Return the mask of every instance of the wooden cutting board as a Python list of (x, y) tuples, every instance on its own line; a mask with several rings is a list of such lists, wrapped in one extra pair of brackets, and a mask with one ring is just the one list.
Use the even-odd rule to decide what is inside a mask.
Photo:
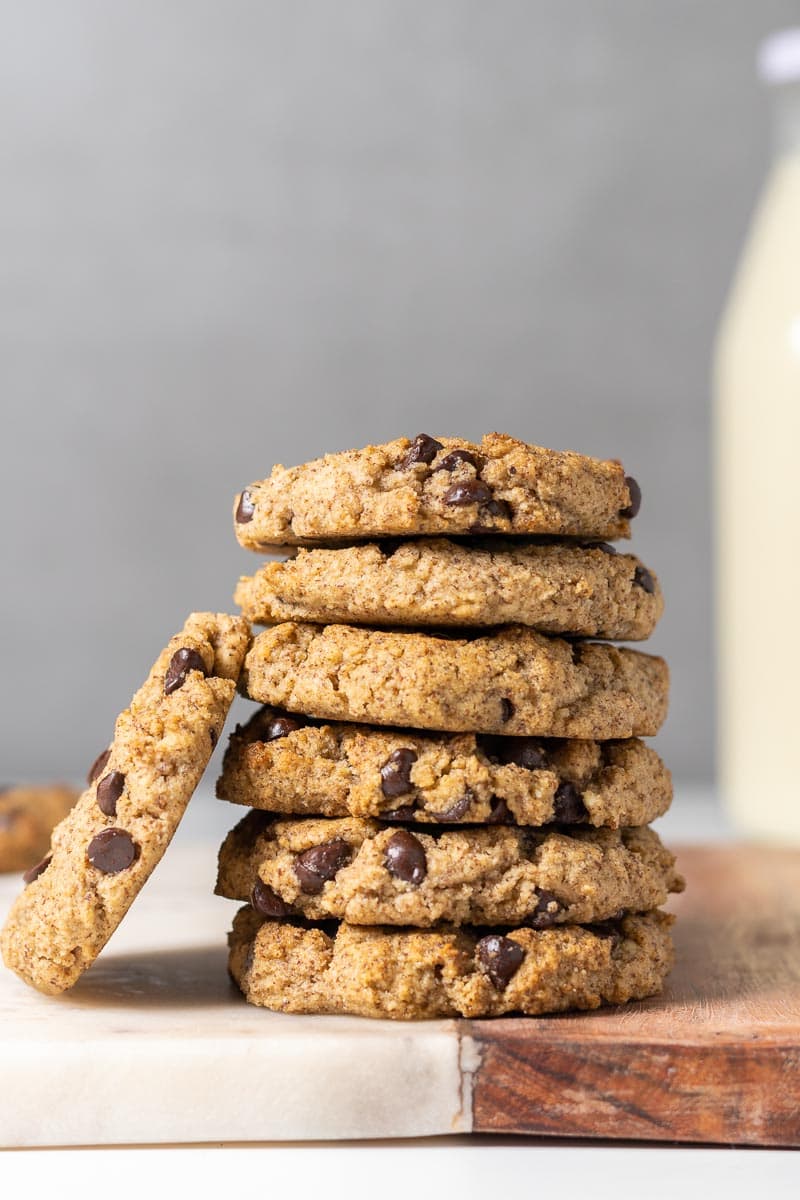
[(472, 1022), (470, 1032), (480, 1046), (481, 1064), (475, 1076), (472, 1111), (474, 1131), (775, 1146), (800, 1146), (800, 851), (735, 846), (679, 849), (679, 863), (687, 879), (687, 891), (670, 905), (679, 918), (675, 928), (677, 963), (664, 996), (641, 1004), (590, 1014), (526, 1020), (506, 1019)]
[[(42, 997), (0, 969), (0, 1147), (413, 1137), (459, 1132), (521, 1133), (565, 1137), (782, 1146), (800, 1146), (800, 852), (723, 846), (678, 850), (689, 888), (675, 903), (678, 962), (664, 996), (646, 1003), (581, 1015), (534, 1019), (404, 1022), (275, 1014), (247, 1005), (226, 977), (225, 933), (237, 905), (212, 897), (216, 845), (210, 841), (193, 849), (173, 847), (98, 961), (70, 993), (59, 998)], [(19, 887), (18, 880), (0, 880), (0, 915)]]

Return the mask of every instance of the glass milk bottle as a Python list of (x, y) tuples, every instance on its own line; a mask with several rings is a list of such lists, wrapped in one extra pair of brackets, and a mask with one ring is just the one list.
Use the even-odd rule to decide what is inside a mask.
[(717, 608), (719, 705), (719, 776), (723, 803), (739, 831), (758, 838), (800, 842), (800, 33), (800, 28), (775, 35), (761, 46), (760, 73), (772, 89), (775, 142), (773, 162), (737, 272), (719, 332), (715, 364), (715, 462), (717, 558), (716, 601)]

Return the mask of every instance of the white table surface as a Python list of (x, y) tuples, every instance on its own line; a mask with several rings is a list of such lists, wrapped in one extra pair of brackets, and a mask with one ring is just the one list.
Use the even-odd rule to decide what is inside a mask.
[[(238, 1187), (232, 1181), (248, 1179), (248, 1192), (257, 1180), (267, 1192), (283, 1191), (294, 1196), (374, 1196), (376, 1200), (439, 1193), (481, 1197), (498, 1188), (500, 1195), (526, 1196), (550, 1186), (569, 1198), (584, 1192), (594, 1200), (619, 1196), (673, 1197), (679, 1187), (684, 1195), (702, 1195), (711, 1185), (726, 1198), (752, 1195), (757, 1190), (767, 1197), (800, 1196), (800, 1157), (793, 1151), (627, 1145), (526, 1138), (507, 1139), (463, 1134), (452, 1137), (412, 1138), (401, 1140), (228, 1144), (182, 1146), (7, 1150), (0, 1155), (0, 1195), (14, 1183), (57, 1181), (60, 1195), (85, 1194), (88, 1180), (114, 1179), (114, 1194), (127, 1194), (133, 1180), (138, 1195), (149, 1180), (159, 1194), (165, 1184), (202, 1181), (202, 1194)], [(214, 802), (208, 791), (197, 793), (169, 854), (177, 861), (190, 862), (212, 879), (218, 842), (241, 810)], [(657, 824), (666, 842), (726, 840), (733, 836), (708, 791), (682, 789), (670, 813)], [(137, 921), (146, 921), (146, 891), (125, 922), (135, 943)], [(156, 902), (158, 878), (148, 885)], [(46, 1071), (46, 1061), (31, 1066)], [(169, 875), (167, 858), (161, 872)]]

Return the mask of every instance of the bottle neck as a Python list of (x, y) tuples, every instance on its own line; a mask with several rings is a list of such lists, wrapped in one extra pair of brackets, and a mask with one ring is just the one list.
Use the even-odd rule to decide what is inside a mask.
[(774, 88), (772, 99), (772, 132), (773, 154), (775, 158), (793, 155), (800, 155), (800, 81), (780, 85)]

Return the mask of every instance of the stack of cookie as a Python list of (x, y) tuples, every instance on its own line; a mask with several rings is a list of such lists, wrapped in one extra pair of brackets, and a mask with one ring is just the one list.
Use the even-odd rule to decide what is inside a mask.
[(661, 659), (592, 639), (644, 640), (663, 610), (658, 581), (636, 557), (616, 552), (608, 540), (627, 536), (641, 496), (619, 464), (541, 449), (495, 433), (479, 445), (425, 435), (324, 458), (289, 471), (280, 467), (236, 497), (235, 520), (238, 541), (252, 551), (301, 547), (240, 581), (236, 596), (246, 618), (269, 627), (254, 638), (243, 672), (245, 694), (264, 705), (230, 740), (217, 795), (251, 809), (221, 846), (217, 892), (245, 903), (230, 934), (230, 971), (249, 1001), (280, 1011), (350, 1013), (398, 1018), (545, 1012), (623, 1002), (657, 993), (672, 962), (670, 918), (657, 909), (682, 883), (670, 854), (647, 824), (667, 810), (671, 797), (670, 773), (639, 737), (656, 734), (667, 712), (668, 671)]

